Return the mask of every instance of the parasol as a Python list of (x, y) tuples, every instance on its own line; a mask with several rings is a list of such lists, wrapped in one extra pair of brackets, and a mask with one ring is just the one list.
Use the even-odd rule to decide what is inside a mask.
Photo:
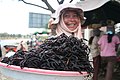
[(102, 22), (102, 26), (103, 24), (105, 27), (106, 23), (107, 20), (111, 20), (115, 21), (115, 25), (116, 23), (120, 23), (120, 3), (116, 1), (109, 1), (105, 3), (105, 4), (98, 8), (93, 10), (87, 11), (85, 11), (85, 17), (87, 18), (83, 26), (86, 26), (91, 24), (98, 23)]
[(49, 32), (45, 31), (41, 31), (43, 32), (37, 32), (33, 33), (33, 35), (42, 34), (49, 34)]

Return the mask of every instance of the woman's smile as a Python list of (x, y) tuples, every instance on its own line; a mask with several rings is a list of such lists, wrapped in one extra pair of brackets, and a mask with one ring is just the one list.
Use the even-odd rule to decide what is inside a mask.
[(63, 18), (64, 22), (68, 29), (72, 31), (76, 29), (79, 25), (80, 21), (80, 19), (75, 11), (66, 11), (63, 16)]

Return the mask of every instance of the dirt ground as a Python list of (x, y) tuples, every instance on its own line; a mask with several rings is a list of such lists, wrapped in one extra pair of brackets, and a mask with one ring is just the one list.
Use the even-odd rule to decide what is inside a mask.
[[(0, 80), (16, 80), (11, 78), (9, 77), (7, 77), (5, 76), (0, 73)], [(120, 76), (119, 78), (120, 74), (120, 73), (114, 73), (113, 76), (113, 80), (120, 80)], [(104, 76), (100, 76), (99, 79), (100, 80), (104, 80)], [(91, 80), (92, 80), (92, 79), (91, 78)]]
[[(119, 78), (120, 74), (120, 72), (116, 72), (114, 73), (113, 74), (113, 79), (111, 80), (120, 80), (120, 76)], [(99, 79), (100, 80), (106, 80), (104, 78), (106, 77), (104, 76), (100, 76)]]
[(11, 78), (6, 76), (2, 75), (0, 71), (0, 80), (15, 80)]

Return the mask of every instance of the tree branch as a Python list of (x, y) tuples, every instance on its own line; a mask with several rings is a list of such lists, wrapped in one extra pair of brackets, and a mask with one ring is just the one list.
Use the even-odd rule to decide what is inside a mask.
[[(40, 0), (46, 4), (47, 8), (46, 8), (42, 6), (37, 5), (32, 3), (29, 3), (24, 0), (18, 0), (24, 2), (26, 4), (27, 4), (39, 7), (44, 9), (47, 10), (51, 11), (53, 14), (55, 11), (52, 7), (48, 2), (47, 0)], [(57, 1), (59, 5), (64, 3), (64, 0), (59, 0), (61, 1), (58, 0)], [(70, 0), (69, 3), (71, 3), (75, 0)]]
[(60, 4), (58, 5), (63, 4), (64, 0), (59, 1), (59, 0), (56, 1)]
[(26, 4), (27, 4), (39, 7), (44, 9), (47, 10), (51, 11), (53, 14), (55, 11), (50, 5), (47, 1), (48, 0), (42, 0), (46, 5), (48, 8), (46, 8), (42, 6), (37, 5), (35, 4), (29, 3), (23, 0), (18, 0), (24, 2)]
[(52, 7), (48, 2), (47, 0), (42, 0), (46, 5), (51, 12), (54, 13), (55, 11)]
[(68, 3), (72, 3), (73, 0), (69, 0), (71, 1)]

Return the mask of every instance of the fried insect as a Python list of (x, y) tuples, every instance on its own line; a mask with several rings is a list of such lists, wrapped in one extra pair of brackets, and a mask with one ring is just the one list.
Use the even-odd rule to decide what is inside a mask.
[[(33, 68), (47, 69), (51, 70), (68, 71), (79, 71), (81, 74), (81, 71), (85, 71), (89, 73), (93, 72), (93, 69), (89, 61), (89, 56), (88, 56), (90, 52), (90, 50), (89, 48), (84, 41), (84, 39), (79, 39), (75, 37), (71, 36), (67, 37), (64, 33), (59, 36), (54, 38), (52, 38), (47, 39), (36, 49), (34, 49), (30, 50), (20, 57), (23, 59), (19, 62), (17, 63), (20, 63), (16, 65), (18, 65), (22, 68), (26, 67)], [(17, 57), (16, 58), (19, 56), (14, 55), (9, 62), (6, 61), (6, 63), (10, 63), (10, 64), (15, 65), (12, 60), (16, 61), (14, 60), (17, 60), (13, 58)], [(20, 53), (25, 53), (23, 52), (17, 52)]]

